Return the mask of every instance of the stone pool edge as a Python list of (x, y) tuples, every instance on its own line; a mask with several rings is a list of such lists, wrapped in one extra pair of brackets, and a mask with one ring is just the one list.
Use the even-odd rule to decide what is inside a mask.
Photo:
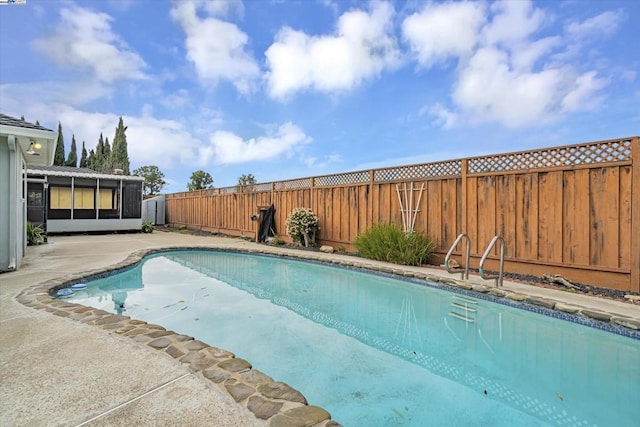
[(147, 256), (159, 253), (190, 250), (220, 251), (266, 255), (312, 261), (359, 269), (412, 279), (428, 280), (449, 287), (488, 296), (490, 300), (506, 300), (508, 305), (521, 303), (526, 304), (543, 314), (558, 313), (556, 317), (573, 322), (577, 316), (599, 324), (601, 329), (620, 334), (620, 332), (609, 329), (607, 325), (630, 332), (621, 334), (640, 340), (640, 318), (629, 317), (577, 305), (570, 305), (559, 301), (436, 275), (431, 273), (408, 270), (396, 265), (382, 265), (372, 264), (364, 259), (328, 259), (313, 252), (284, 252), (269, 250), (199, 246), (177, 247), (136, 250), (124, 260), (108, 267), (65, 276), (28, 287), (16, 296), (16, 300), (26, 306), (101, 328), (163, 352), (187, 366), (189, 370), (210, 382), (256, 416), (273, 427), (304, 425), (318, 427), (333, 427), (341, 425), (332, 420), (330, 414), (320, 407), (308, 405), (306, 398), (299, 392), (284, 383), (275, 381), (260, 371), (252, 369), (251, 364), (226, 350), (215, 347), (157, 325), (74, 303), (52, 296), (58, 290), (80, 282), (106, 277), (134, 267)]

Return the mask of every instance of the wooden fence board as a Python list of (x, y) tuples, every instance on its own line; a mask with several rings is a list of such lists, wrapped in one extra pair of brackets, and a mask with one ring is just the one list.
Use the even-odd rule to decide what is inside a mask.
[[(478, 251), (482, 254), (496, 233), (495, 227), (496, 223), (496, 199), (495, 176), (487, 176), (477, 179), (477, 193), (478, 197), (477, 201), (478, 211), (477, 228)], [(492, 255), (496, 255), (497, 247), (493, 249)]]
[(566, 171), (564, 174), (563, 187), (564, 191), (563, 204), (564, 217), (563, 246), (563, 261), (569, 264), (585, 265), (589, 265), (589, 194), (589, 170)]
[(496, 176), (496, 233), (503, 237), (505, 242), (505, 256), (515, 256), (516, 228), (516, 218), (515, 214), (516, 198), (515, 175)]
[(431, 207), (427, 222), (427, 235), (431, 238), (435, 240), (440, 247), (445, 247), (452, 244), (454, 241), (448, 242), (443, 240), (442, 235), (442, 183), (439, 179), (438, 181), (428, 181), (428, 188)]
[(555, 172), (545, 172), (539, 174), (539, 199), (540, 207), (538, 213), (539, 219), (538, 230), (538, 259), (551, 262), (562, 263), (562, 257), (563, 239), (562, 221), (563, 191), (562, 193), (563, 175), (561, 171)]
[(538, 252), (538, 182), (537, 173), (523, 175), (517, 175), (516, 178), (516, 221), (519, 222), (518, 228), (520, 232), (516, 241), (516, 257), (526, 259), (536, 259)]
[(359, 195), (359, 187), (347, 187), (348, 195), (348, 206), (347, 223), (349, 232), (348, 232), (346, 240), (351, 243), (356, 237), (358, 233), (358, 227), (359, 217), (358, 213)]
[[(618, 235), (620, 239), (618, 257), (618, 268), (630, 269), (631, 265), (631, 237), (634, 230), (631, 225), (632, 202), (631, 181), (631, 167), (625, 166), (620, 168), (620, 185), (619, 189), (620, 199), (620, 206), (619, 231)], [(634, 231), (638, 234), (638, 227)], [(640, 224), (635, 226), (640, 227)]]
[(589, 197), (591, 221), (590, 233), (590, 264), (612, 267), (618, 267), (618, 259), (619, 241), (618, 237), (619, 227), (618, 221), (619, 217), (619, 179), (618, 168), (610, 167), (590, 170), (590, 190)]
[[(466, 215), (467, 231), (470, 241), (470, 250), (472, 254), (479, 254), (478, 235), (478, 198), (477, 177), (469, 177), (467, 180), (467, 193), (466, 197), (467, 201), (467, 208), (468, 210)], [(448, 243), (452, 244), (453, 242)]]
[(368, 214), (372, 208), (371, 209), (370, 203), (369, 186), (359, 186), (358, 189), (358, 222), (357, 233), (358, 235), (363, 233), (370, 227)]
[(458, 197), (457, 192), (458, 188), (456, 179), (448, 179), (443, 181), (442, 210), (442, 217), (443, 217), (441, 234), (443, 242), (452, 242), (456, 239), (458, 232)]

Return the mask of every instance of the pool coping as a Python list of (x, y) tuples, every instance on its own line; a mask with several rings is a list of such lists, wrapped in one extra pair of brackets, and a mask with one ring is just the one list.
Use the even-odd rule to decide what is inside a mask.
[(106, 267), (74, 274), (47, 281), (25, 288), (16, 296), (16, 300), (26, 306), (46, 311), (61, 317), (66, 317), (123, 336), (162, 352), (182, 363), (191, 371), (212, 383), (259, 419), (264, 420), (271, 426), (299, 425), (318, 426), (338, 426), (327, 411), (319, 407), (310, 405), (301, 393), (284, 383), (275, 381), (260, 371), (252, 369), (251, 364), (230, 352), (173, 331), (167, 331), (164, 327), (74, 303), (55, 297), (57, 290), (85, 281), (109, 276), (134, 267), (149, 255), (174, 251), (201, 251), (247, 253), (296, 259), (322, 263), (340, 267), (362, 270), (434, 287), (491, 301), (604, 330), (613, 333), (640, 340), (640, 318), (619, 315), (590, 307), (567, 304), (560, 301), (456, 279), (423, 271), (418, 271), (404, 266), (373, 262), (367, 259), (352, 257), (329, 257), (325, 254), (314, 252), (292, 250), (284, 252), (268, 246), (257, 248), (231, 248), (193, 245), (189, 246), (174, 246), (139, 250), (129, 254), (122, 262)]

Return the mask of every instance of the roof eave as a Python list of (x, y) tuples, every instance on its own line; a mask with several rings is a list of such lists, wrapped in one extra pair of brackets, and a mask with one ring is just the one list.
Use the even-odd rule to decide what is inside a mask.
[(90, 173), (79, 172), (59, 171), (50, 171), (38, 169), (33, 169), (27, 168), (27, 174), (33, 175), (54, 176), (72, 177), (83, 178), (93, 178), (117, 180), (136, 181), (144, 181), (144, 177), (135, 176), (131, 175), (118, 175), (110, 174)]

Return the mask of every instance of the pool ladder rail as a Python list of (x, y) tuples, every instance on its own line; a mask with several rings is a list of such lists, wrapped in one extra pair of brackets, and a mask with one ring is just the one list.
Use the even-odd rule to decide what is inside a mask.
[[(480, 261), (479, 268), (480, 277), (485, 280), (495, 280), (496, 287), (503, 287), (505, 241), (501, 236), (497, 235), (492, 238)], [(465, 233), (460, 233), (457, 237), (447, 253), (445, 257), (444, 266), (446, 271), (451, 274), (461, 272), (461, 280), (469, 280), (470, 243), (470, 237)], [(487, 275), (484, 268), (484, 265), (488, 256), (498, 240), (500, 242), (499, 275)], [(465, 250), (465, 263), (464, 268), (456, 269), (455, 270), (450, 267), (449, 263), (454, 250), (463, 238), (466, 239)]]
[[(496, 287), (502, 287), (503, 285), (504, 262), (505, 244), (504, 240), (501, 236), (497, 235), (493, 237), (493, 238), (486, 249), (481, 259), (479, 266), (479, 273), (481, 278), (485, 280), (489, 280), (494, 279), (495, 281)], [(500, 250), (499, 267), (499, 271), (498, 275), (486, 275), (484, 268), (484, 264), (490, 252), (493, 248), (498, 240), (500, 243)]]
[[(470, 251), (470, 240), (469, 236), (465, 233), (460, 233), (457, 237), (447, 253), (445, 257), (444, 266), (446, 271), (451, 274), (454, 274), (461, 271), (461, 280), (469, 280), (469, 273)], [(449, 264), (452, 254), (458, 244), (463, 238), (466, 238), (466, 243), (465, 250), (466, 248), (465, 262), (464, 269), (452, 270)]]

